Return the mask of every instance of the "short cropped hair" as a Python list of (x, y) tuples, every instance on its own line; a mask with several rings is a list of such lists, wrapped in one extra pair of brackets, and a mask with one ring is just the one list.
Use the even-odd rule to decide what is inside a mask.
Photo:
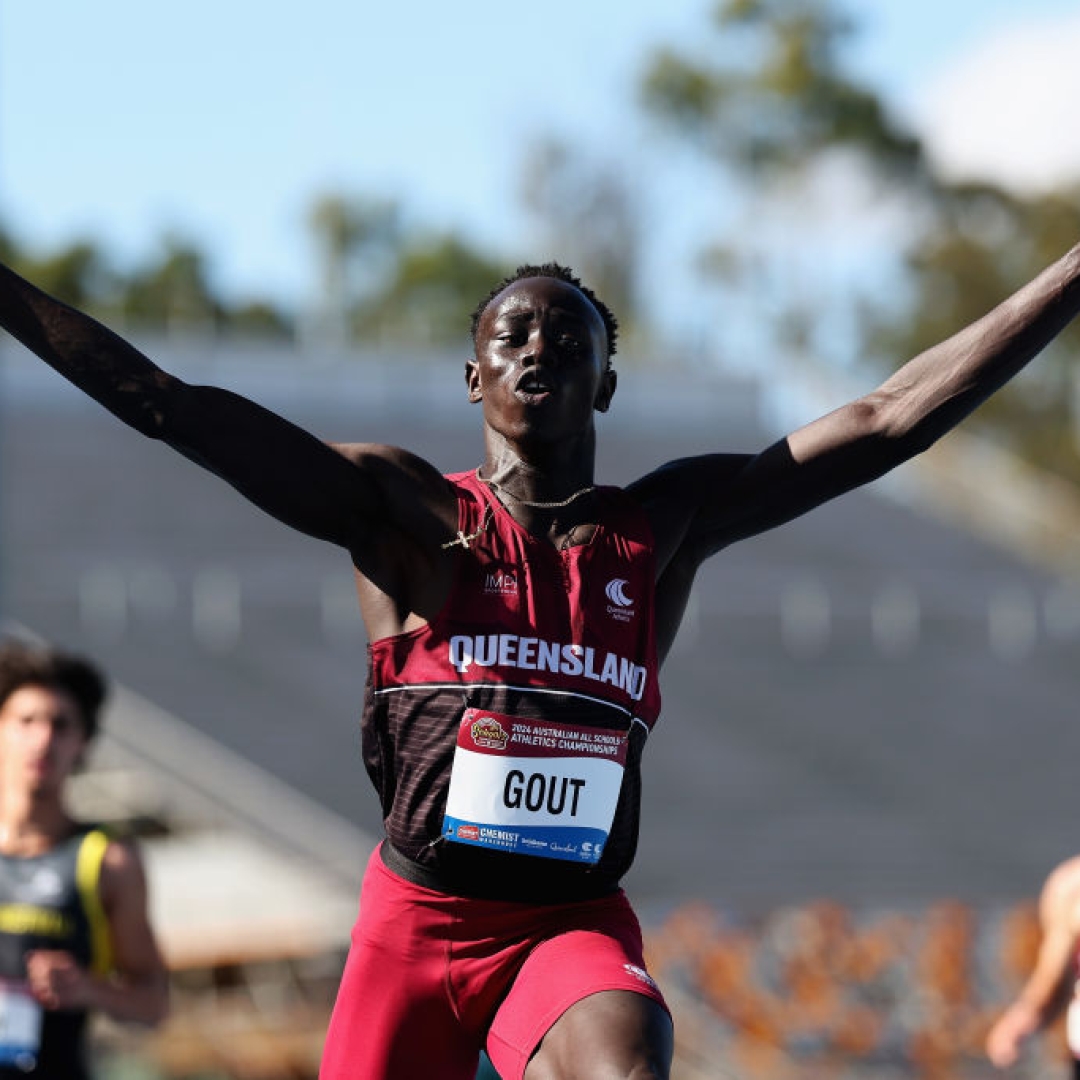
[(0, 643), (0, 707), (17, 691), (30, 686), (65, 692), (73, 698), (78, 706), (86, 739), (91, 741), (99, 730), (99, 714), (107, 693), (106, 682), (100, 670), (92, 663), (80, 657), (42, 646), (32, 645), (16, 639), (10, 639)]
[(481, 317), (491, 301), (505, 289), (520, 280), (535, 277), (548, 277), (557, 279), (572, 285), (586, 297), (600, 316), (606, 330), (608, 367), (611, 367), (611, 357), (615, 354), (618, 331), (618, 321), (610, 309), (588, 286), (584, 285), (578, 276), (568, 267), (556, 262), (547, 262), (540, 264), (525, 264), (517, 267), (515, 271), (495, 285), (474, 310), (471, 317), (471, 334), (474, 344)]

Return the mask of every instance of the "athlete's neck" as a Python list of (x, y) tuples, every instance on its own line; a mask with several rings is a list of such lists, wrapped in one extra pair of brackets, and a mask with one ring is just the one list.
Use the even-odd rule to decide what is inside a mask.
[(53, 795), (43, 796), (20, 792), (0, 793), (0, 852), (7, 855), (34, 855), (49, 850), (71, 833), (74, 823), (62, 802)]
[(576, 440), (571, 443), (549, 444), (526, 448), (514, 445), (494, 432), (489, 431), (484, 462), (478, 472), (480, 478), (523, 504), (560, 504), (594, 484), (595, 460), (594, 439)]
[(532, 535), (546, 538), (557, 550), (587, 543), (595, 531), (595, 430), (591, 426), (575, 437), (548, 442), (511, 440), (488, 426), (485, 430), (485, 460), (476, 473), (512, 517)]

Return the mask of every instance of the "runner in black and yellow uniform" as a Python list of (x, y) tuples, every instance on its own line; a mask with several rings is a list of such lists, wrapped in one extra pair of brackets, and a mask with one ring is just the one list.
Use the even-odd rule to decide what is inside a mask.
[(100, 1010), (118, 1019), (155, 1023), (165, 1015), (168, 994), (164, 968), (146, 913), (146, 888), (141, 864), (134, 847), (110, 839), (99, 829), (78, 824), (69, 817), (64, 806), (64, 786), (94, 733), (105, 688), (98, 673), (82, 660), (12, 642), (0, 647), (0, 1077), (33, 1077), (42, 1080), (83, 1080), (90, 1076), (85, 1059), (84, 1032), (89, 1011)]

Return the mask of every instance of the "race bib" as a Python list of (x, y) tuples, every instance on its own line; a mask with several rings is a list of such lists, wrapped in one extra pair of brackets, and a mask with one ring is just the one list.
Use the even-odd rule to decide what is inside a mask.
[(28, 1071), (35, 1066), (39, 1052), (42, 1018), (42, 1007), (31, 994), (27, 985), (21, 982), (0, 980), (0, 1064), (9, 1065)]
[(520, 719), (484, 710), (468, 709), (460, 724), (442, 833), (446, 840), (502, 851), (590, 864), (598, 863), (610, 832), (621, 788), (627, 752), (626, 733), (586, 726)]

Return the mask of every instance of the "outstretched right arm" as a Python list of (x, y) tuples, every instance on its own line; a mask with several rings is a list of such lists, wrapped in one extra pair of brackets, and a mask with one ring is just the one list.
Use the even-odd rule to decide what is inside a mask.
[(364, 553), (375, 550), (370, 533), (377, 523), (415, 531), (437, 533), (441, 523), (429, 514), (412, 522), (402, 519), (418, 507), (441, 503), (441, 481), (433, 468), (402, 451), (381, 447), (360, 458), (343, 454), (297, 426), (241, 396), (216, 387), (190, 385), (157, 367), (133, 346), (90, 317), (49, 296), (7, 268), (0, 265), (0, 325), (53, 368), (127, 424), (148, 437), (161, 440), (231, 484), (247, 498), (278, 519), (303, 532), (350, 549), (359, 569), (378, 572), (378, 567), (363, 567)]

